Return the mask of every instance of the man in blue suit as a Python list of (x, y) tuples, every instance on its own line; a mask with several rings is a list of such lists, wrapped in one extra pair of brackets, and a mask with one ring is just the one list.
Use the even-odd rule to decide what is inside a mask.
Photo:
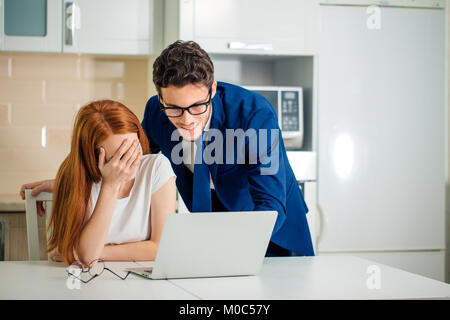
[[(177, 187), (188, 209), (193, 212), (228, 211), (252, 211), (275, 210), (278, 214), (273, 233), (267, 251), (266, 256), (314, 255), (306, 214), (308, 210), (289, 163), (274, 110), (268, 101), (260, 95), (240, 87), (214, 80), (214, 67), (207, 53), (194, 42), (177, 41), (166, 48), (156, 60), (153, 66), (153, 79), (158, 94), (148, 100), (142, 124), (150, 143), (151, 152), (156, 153), (160, 151), (170, 160), (175, 173)], [(53, 192), (54, 179), (22, 185), (21, 194), (24, 199), (24, 190), (30, 188), (34, 197), (43, 191)], [(41, 202), (37, 209), (41, 216), (44, 212)]]
[(155, 61), (153, 67), (153, 79), (158, 94), (148, 99), (142, 125), (149, 139), (151, 152), (156, 153), (160, 151), (170, 160), (175, 173), (177, 187), (188, 209), (193, 212), (208, 211), (252, 211), (275, 210), (279, 213), (267, 252), (266, 256), (314, 255), (306, 214), (308, 210), (289, 163), (274, 110), (268, 101), (260, 95), (240, 87), (214, 80), (214, 67), (207, 53), (194, 42), (177, 41), (166, 48)]

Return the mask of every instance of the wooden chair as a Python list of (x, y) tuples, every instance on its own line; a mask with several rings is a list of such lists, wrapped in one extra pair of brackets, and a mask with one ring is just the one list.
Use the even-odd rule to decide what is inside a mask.
[(27, 189), (25, 192), (25, 196), (26, 204), (25, 202), (26, 214), (27, 235), (28, 249), (28, 260), (40, 260), (40, 248), (39, 241), (38, 222), (37, 205), (37, 201), (44, 201), (45, 208), (46, 212), (46, 225), (48, 225), (49, 218), (50, 218), (52, 202), (53, 198), (53, 194), (48, 192), (42, 192), (36, 197), (31, 196), (31, 189)]

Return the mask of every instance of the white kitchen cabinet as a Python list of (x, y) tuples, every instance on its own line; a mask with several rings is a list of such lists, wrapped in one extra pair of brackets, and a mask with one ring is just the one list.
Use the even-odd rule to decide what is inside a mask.
[(163, 4), (161, 0), (64, 0), (63, 7), (63, 53), (116, 54), (123, 54), (142, 55), (160, 52), (162, 44), (162, 12)]
[(295, 55), (312, 55), (316, 53), (318, 45), (317, 41), (319, 5), (317, 0), (300, 1), (296, 0), (282, 0), (278, 1), (268, 0), (229, 0), (221, 1), (199, 0), (167, 0), (165, 4), (165, 46), (179, 39), (196, 41), (209, 53), (258, 54)]
[(7, 51), (54, 52), (62, 53), (143, 55), (159, 53), (162, 48), (163, 0), (34, 0), (0, 0), (1, 8), (0, 39), (0, 50)]
[(62, 30), (61, 26), (62, 16), (62, 0), (0, 0), (0, 50), (7, 51), (57, 52), (61, 52), (62, 44), (61, 45)]

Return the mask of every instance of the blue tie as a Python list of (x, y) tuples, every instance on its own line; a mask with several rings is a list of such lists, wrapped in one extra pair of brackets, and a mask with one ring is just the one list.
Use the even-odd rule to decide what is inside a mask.
[(195, 143), (197, 147), (195, 158), (194, 172), (193, 177), (193, 187), (192, 208), (192, 212), (211, 212), (212, 208), (211, 196), (210, 179), (209, 170), (208, 166), (204, 161), (203, 157), (204, 135), (205, 133), (203, 132), (201, 137)]

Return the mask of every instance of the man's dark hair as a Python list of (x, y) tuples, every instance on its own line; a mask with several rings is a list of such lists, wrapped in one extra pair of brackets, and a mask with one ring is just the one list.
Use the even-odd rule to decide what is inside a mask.
[(153, 79), (157, 92), (160, 93), (160, 88), (165, 88), (170, 85), (181, 87), (188, 84), (202, 84), (210, 89), (214, 81), (214, 66), (208, 54), (194, 41), (184, 41), (178, 40), (164, 49), (160, 55), (155, 61), (153, 65)]

